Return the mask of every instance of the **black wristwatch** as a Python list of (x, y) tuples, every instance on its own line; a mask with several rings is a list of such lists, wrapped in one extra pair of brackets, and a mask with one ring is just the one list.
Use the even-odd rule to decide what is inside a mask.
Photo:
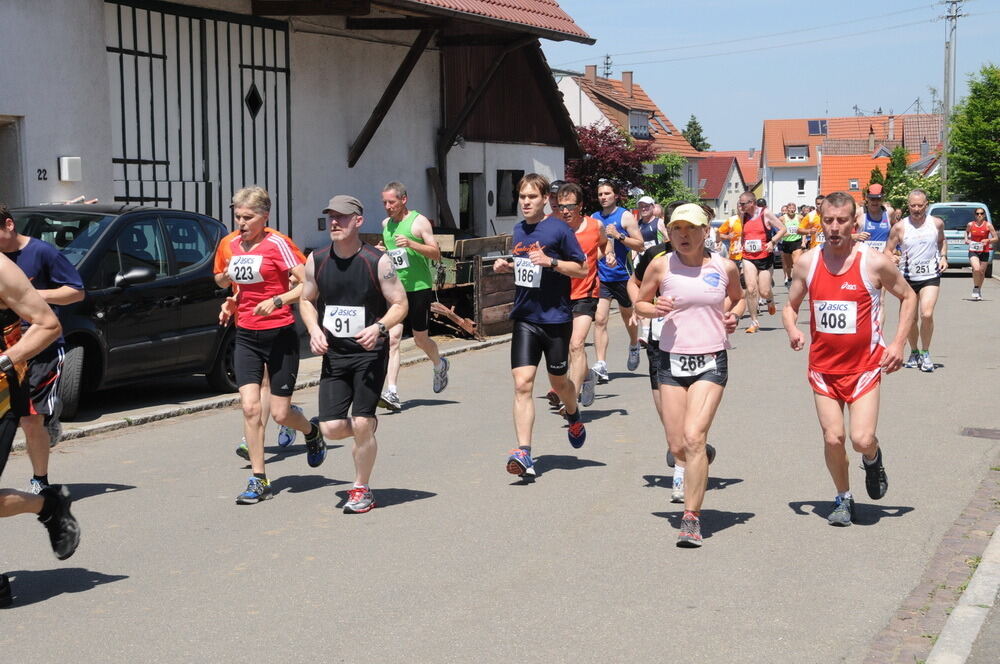
[(551, 258), (550, 261), (550, 267), (553, 269), (557, 268), (559, 262), (557, 258)]
[(273, 304), (276, 309), (280, 309), (283, 305), (283, 302), (280, 296), (275, 296), (272, 300)]
[(387, 337), (389, 333), (387, 328), (380, 320), (375, 323), (378, 327), (379, 331), (379, 335), (383, 337)]
[(14, 370), (14, 365), (6, 354), (0, 354), (0, 371), (5, 373)]

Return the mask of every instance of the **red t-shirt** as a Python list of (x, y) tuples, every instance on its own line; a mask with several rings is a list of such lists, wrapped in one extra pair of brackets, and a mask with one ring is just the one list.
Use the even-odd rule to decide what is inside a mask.
[(758, 209), (752, 218), (743, 222), (743, 257), (750, 259), (763, 259), (768, 257), (769, 253), (766, 247), (768, 241), (766, 222), (763, 215), (763, 209)]
[(267, 330), (294, 324), (294, 316), (290, 308), (286, 306), (277, 309), (268, 316), (259, 316), (253, 313), (256, 305), (263, 301), (285, 293), (290, 289), (289, 280), (291, 269), (302, 264), (301, 253), (290, 240), (276, 233), (265, 233), (261, 242), (249, 251), (243, 251), (239, 235), (229, 241), (229, 251), (232, 257), (229, 261), (227, 273), (239, 291), (236, 322), (239, 328), (254, 330)]
[(599, 294), (599, 282), (597, 268), (597, 262), (599, 254), (599, 242), (601, 235), (601, 222), (591, 217), (585, 217), (582, 224), (587, 224), (583, 231), (576, 232), (576, 237), (586, 257), (585, 263), (588, 270), (587, 276), (579, 279), (575, 278), (571, 279), (571, 288), (570, 299), (575, 300), (587, 298), (596, 298)]

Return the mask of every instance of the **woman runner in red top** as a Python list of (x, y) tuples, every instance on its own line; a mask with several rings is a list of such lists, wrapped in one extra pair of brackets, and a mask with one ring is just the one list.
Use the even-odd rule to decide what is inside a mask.
[[(773, 266), (773, 254), (775, 243), (779, 242), (785, 233), (785, 228), (777, 218), (765, 208), (758, 208), (753, 194), (745, 191), (739, 198), (738, 207), (742, 225), (743, 257), (742, 266), (746, 290), (746, 307), (751, 319), (751, 325), (745, 330), (749, 335), (759, 331), (757, 315), (759, 296), (767, 301), (769, 315), (775, 315), (776, 309), (773, 299), (771, 270)], [(773, 236), (768, 240), (769, 231), (775, 232)]]
[[(888, 485), (876, 432), (881, 374), (894, 372), (901, 367), (903, 349), (916, 307), (916, 295), (889, 258), (852, 239), (856, 229), (856, 203), (846, 192), (836, 192), (826, 197), (820, 211), (825, 243), (807, 252), (793, 267), (793, 280), (782, 316), (792, 349), (798, 351), (805, 347), (805, 336), (797, 326), (799, 307), (808, 292), (812, 313), (810, 324), (811, 339), (808, 374), (823, 435), (826, 464), (837, 491), (834, 508), (828, 517), (829, 524), (849, 526), (853, 517), (853, 497), (850, 491), (844, 412), (845, 404), (850, 415), (850, 434), (853, 448), (863, 455), (866, 489), (871, 499), (879, 499), (886, 493)], [(885, 347), (878, 320), (882, 287), (901, 300), (901, 323), (891, 344)]]
[(973, 288), (971, 299), (975, 301), (981, 301), (981, 287), (985, 279), (986, 268), (990, 263), (990, 252), (998, 240), (997, 232), (987, 219), (985, 208), (976, 208), (974, 220), (967, 224), (965, 240), (969, 247), (969, 258), (973, 273)]

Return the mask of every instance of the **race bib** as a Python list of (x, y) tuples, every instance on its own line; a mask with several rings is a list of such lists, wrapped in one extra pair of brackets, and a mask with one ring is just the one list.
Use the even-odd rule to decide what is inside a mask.
[(670, 375), (676, 377), (689, 377), (698, 376), (716, 369), (716, 364), (715, 353), (702, 354), (696, 355), (686, 355), (670, 353)]
[(650, 240), (644, 242), (644, 250), (647, 250), (657, 244), (656, 240)]
[(744, 243), (744, 250), (749, 253), (754, 253), (759, 252), (763, 249), (763, 244), (762, 240), (758, 239), (748, 240)]
[(541, 283), (542, 271), (542, 266), (533, 264), (529, 258), (523, 257), (514, 257), (514, 263), (515, 285), (528, 288), (539, 288)]
[(983, 244), (983, 242), (970, 242), (969, 247), (969, 251), (976, 253), (985, 251)]
[(866, 241), (866, 244), (877, 252), (881, 252), (885, 249), (886, 241), (874, 241), (868, 240), (870, 241)]
[(818, 300), (813, 302), (813, 316), (816, 331), (831, 334), (852, 334), (856, 333), (857, 315), (857, 302), (847, 301)]
[(231, 281), (240, 284), (251, 284), (263, 282), (261, 272), (263, 257), (259, 255), (249, 255), (233, 256), (230, 261), (227, 269), (227, 273)]
[(825, 234), (822, 232), (816, 234), (816, 240), (817, 244), (821, 244), (825, 242)]
[(665, 321), (665, 317), (658, 317), (651, 320), (650, 337), (653, 341), (659, 341), (663, 325)]
[(394, 269), (399, 270), (407, 269), (410, 266), (407, 249), (403, 248), (396, 248), (398, 249), (389, 250), (387, 253), (391, 260)]
[(323, 325), (334, 337), (348, 338), (353, 337), (365, 327), (365, 306), (346, 306), (328, 305), (325, 309), (324, 314)]
[(913, 276), (929, 276), (937, 273), (937, 260), (932, 259), (914, 263), (909, 268), (909, 274)]

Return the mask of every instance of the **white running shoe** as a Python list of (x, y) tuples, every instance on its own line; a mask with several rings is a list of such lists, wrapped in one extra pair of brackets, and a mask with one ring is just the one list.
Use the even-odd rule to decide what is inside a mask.
[(638, 368), (640, 361), (640, 353), (641, 347), (638, 343), (633, 346), (629, 346), (628, 350), (627, 369), (630, 371), (634, 371)]
[(935, 370), (935, 366), (933, 362), (929, 353), (924, 353), (922, 356), (920, 366), (920, 370), (924, 372), (932, 372)]
[[(278, 431), (277, 438), (277, 442), (280, 447), (286, 447), (294, 443), (298, 432), (293, 428), (284, 425), (280, 425)], [(291, 409), (301, 414), (303, 413), (302, 408), (292, 404)]]

